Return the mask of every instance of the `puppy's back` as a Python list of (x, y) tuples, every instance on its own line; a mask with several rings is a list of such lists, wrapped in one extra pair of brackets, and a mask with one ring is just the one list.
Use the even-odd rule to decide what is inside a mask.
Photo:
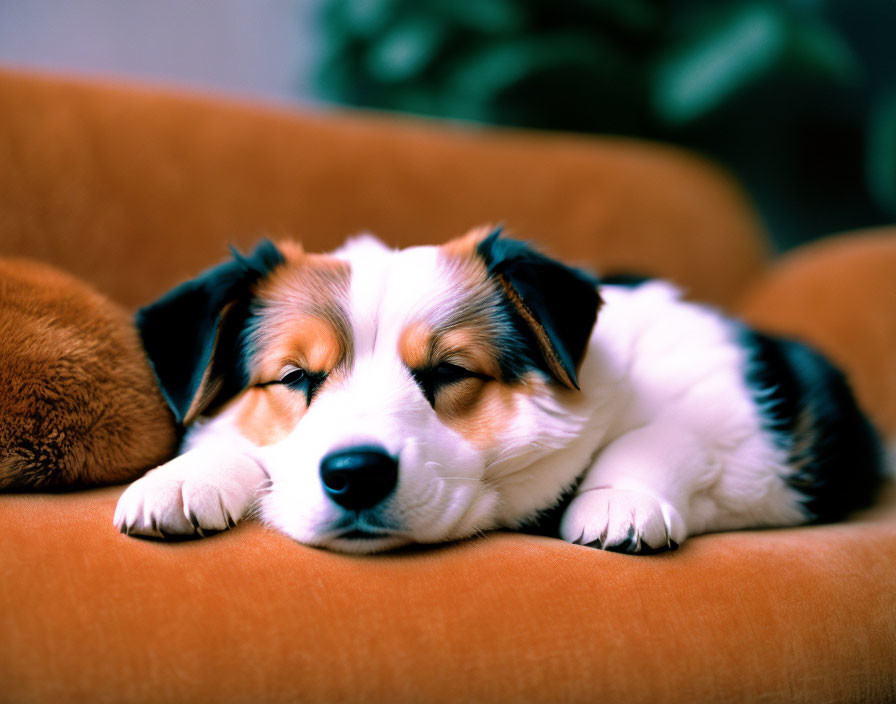
[(148, 468), (167, 459), (175, 450), (176, 434), (174, 423), (158, 390), (128, 314), (85, 284), (48, 266), (21, 259), (0, 259), (0, 489), (34, 489), (121, 482), (137, 477)]

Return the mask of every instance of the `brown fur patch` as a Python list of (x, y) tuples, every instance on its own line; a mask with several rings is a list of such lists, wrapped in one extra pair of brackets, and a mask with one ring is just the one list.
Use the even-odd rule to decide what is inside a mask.
[[(493, 346), (497, 340), (497, 332), (495, 326), (494, 313), (500, 306), (500, 291), (495, 281), (490, 278), (483, 260), (475, 254), (475, 246), (488, 232), (490, 228), (482, 227), (469, 233), (459, 240), (452, 241), (441, 248), (441, 259), (454, 283), (455, 298), (450, 303), (450, 310), (438, 311), (442, 330), (467, 329), (471, 335), (484, 340), (490, 340)], [(468, 247), (457, 243), (470, 243)]]
[(416, 321), (404, 329), (399, 338), (398, 345), (398, 354), (407, 367), (411, 369), (419, 369), (430, 365), (433, 353), (433, 331), (430, 325), (422, 321)]
[(437, 353), (442, 359), (470, 370), (497, 379), (501, 374), (497, 359), (496, 340), (480, 327), (467, 326), (448, 330), (437, 339)]
[(350, 271), (347, 263), (326, 255), (305, 254), (298, 244), (277, 243), (288, 264), (280, 267), (259, 285), (256, 296), (260, 304), (262, 321), (254, 341), (257, 351), (252, 361), (252, 384), (276, 380), (284, 366), (291, 364), (311, 372), (328, 373), (341, 364), (350, 364), (353, 353), (350, 324), (346, 311)]
[(295, 427), (304, 415), (307, 409), (304, 395), (281, 385), (261, 386), (249, 388), (230, 405), (236, 412), (236, 424), (242, 435), (256, 444), (262, 446), (275, 443), (287, 436)]
[(444, 423), (468, 438), (474, 445), (486, 447), (492, 444), (496, 435), (513, 420), (514, 392), (520, 390), (498, 381), (499, 371), (494, 345), (482, 333), (480, 329), (470, 327), (450, 329), (446, 331), (434, 331), (426, 323), (416, 322), (404, 330), (399, 342), (399, 354), (406, 365), (412, 369), (430, 368), (446, 362), (458, 365), (473, 372), (486, 375), (491, 378), (470, 377), (442, 386), (434, 396), (434, 409)]
[(499, 360), (499, 330), (493, 315), (499, 307), (499, 290), (496, 283), (489, 279), (484, 263), (475, 254), (475, 247), (492, 229), (483, 226), (441, 247), (442, 260), (453, 278), (455, 295), (448, 311), (439, 306), (433, 312), (431, 321), (416, 321), (405, 329), (399, 340), (399, 355), (410, 369), (432, 368), (442, 363), (454, 364), (488, 378), (471, 377), (445, 385), (435, 394), (434, 409), (442, 420), (477, 446), (486, 447), (493, 445), (496, 436), (513, 421), (515, 413), (515, 394), (530, 392), (525, 384), (510, 384), (502, 380)]
[(434, 329), (422, 321), (418, 321), (408, 326), (400, 336), (398, 346), (399, 356), (409, 369), (423, 369), (437, 366), (442, 363), (451, 363), (462, 367), (470, 371), (496, 378), (500, 373), (496, 357), (496, 350), (492, 341), (480, 330), (474, 327), (452, 328), (445, 330)]
[[(436, 409), (447, 425), (462, 435), (473, 445), (482, 448), (494, 446), (497, 436), (512, 423), (515, 417), (515, 397), (524, 387), (514, 388), (496, 381), (483, 382), (475, 379), (462, 382), (449, 389), (444, 400), (437, 400)], [(440, 403), (444, 403), (444, 407), (440, 410)]]
[(257, 286), (256, 295), (262, 320), (252, 341), (256, 350), (250, 362), (250, 387), (222, 409), (235, 411), (235, 423), (242, 435), (259, 445), (268, 445), (279, 441), (292, 431), (307, 411), (306, 395), (277, 383), (287, 365), (295, 366), (313, 374), (326, 374), (331, 379), (339, 377), (341, 368), (350, 363), (352, 355), (351, 330), (345, 307), (348, 291), (350, 271), (348, 264), (332, 257), (305, 253), (297, 243), (281, 242), (277, 245), (287, 262)]
[(464, 425), (463, 421), (469, 416), (475, 415), (476, 406), (482, 397), (485, 390), (490, 381), (474, 377), (462, 380), (446, 386), (436, 397), (435, 410), (446, 422)]
[(82, 282), (42, 264), (19, 259), (0, 259), (0, 489), (46, 488), (123, 482), (136, 478), (147, 469), (169, 459), (176, 449), (176, 425), (157, 387), (130, 317), (120, 308)]
[(307, 315), (297, 314), (294, 320), (280, 317), (266, 326), (261, 338), (263, 350), (254, 361), (255, 383), (272, 381), (279, 378), (281, 372), (286, 365), (293, 365), (310, 372), (319, 373), (328, 373), (345, 359), (347, 346), (329, 321)]
[(496, 228), (490, 225), (483, 225), (471, 229), (461, 236), (449, 241), (442, 246), (443, 252), (447, 255), (461, 257), (474, 257), (477, 246)]

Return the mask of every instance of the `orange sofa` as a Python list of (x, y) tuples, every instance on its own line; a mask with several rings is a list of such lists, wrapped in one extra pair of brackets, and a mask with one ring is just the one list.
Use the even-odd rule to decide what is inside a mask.
[[(633, 558), (533, 536), (498, 533), (456, 544), (369, 557), (348, 556), (307, 548), (253, 522), (206, 540), (165, 543), (126, 538), (111, 526), (120, 486), (73, 493), (0, 495), (0, 702), (787, 702), (896, 702), (896, 494), (887, 489), (876, 507), (842, 524), (709, 535), (691, 539), (675, 553)], [(517, 234), (568, 260), (605, 271), (633, 270), (673, 278), (697, 299), (709, 301), (767, 328), (796, 334), (819, 344), (847, 370), (866, 409), (889, 437), (896, 435), (896, 228), (832, 238), (774, 260), (755, 214), (735, 183), (711, 164), (675, 149), (633, 141), (447, 127), (378, 116), (304, 114), (172, 93), (0, 71), (0, 254), (34, 257), (74, 273), (131, 309), (225, 256), (228, 242), (247, 247), (262, 234), (298, 237), (311, 249), (331, 248), (349, 233), (368, 228), (395, 245), (442, 241), (480, 222), (502, 221)]]

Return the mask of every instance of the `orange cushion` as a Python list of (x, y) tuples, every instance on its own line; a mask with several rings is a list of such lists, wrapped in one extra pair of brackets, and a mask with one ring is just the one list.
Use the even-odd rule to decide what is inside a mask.
[(429, 702), (616, 702), (892, 701), (896, 683), (896, 501), (867, 518), (840, 525), (695, 537), (673, 554), (633, 558), (547, 539), (502, 533), (446, 547), (370, 557), (345, 556), (308, 548), (252, 523), (209, 539), (169, 544), (126, 538), (110, 525), (118, 488), (61, 496), (0, 496), (0, 629), (3, 644), (0, 671), (4, 701), (17, 702)]

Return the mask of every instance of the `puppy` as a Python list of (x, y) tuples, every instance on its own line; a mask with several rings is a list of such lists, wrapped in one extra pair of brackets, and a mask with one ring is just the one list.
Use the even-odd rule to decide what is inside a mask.
[(691, 534), (759, 526), (785, 526), (836, 519), (869, 502), (881, 473), (879, 438), (857, 407), (843, 376), (819, 355), (800, 343), (771, 339), (702, 305), (685, 302), (672, 285), (658, 281), (601, 282), (496, 232), (480, 229), (445, 245), (393, 251), (367, 235), (328, 255), (305, 254), (296, 244), (263, 242), (248, 259), (238, 255), (141, 311), (138, 320), (145, 347), (170, 406), (187, 431), (180, 456), (131, 485), (120, 498), (114, 520), (121, 531), (134, 535), (202, 534), (232, 526), (256, 507), (264, 521), (303, 543), (348, 552), (375, 552), (408, 544), (450, 541), (500, 527), (558, 535), (569, 542), (627, 553), (649, 553), (677, 547)]
[(126, 312), (81, 281), (48, 266), (23, 259), (0, 259), (0, 490), (41, 490), (129, 481), (175, 454), (179, 430), (159, 391), (132, 321)]

